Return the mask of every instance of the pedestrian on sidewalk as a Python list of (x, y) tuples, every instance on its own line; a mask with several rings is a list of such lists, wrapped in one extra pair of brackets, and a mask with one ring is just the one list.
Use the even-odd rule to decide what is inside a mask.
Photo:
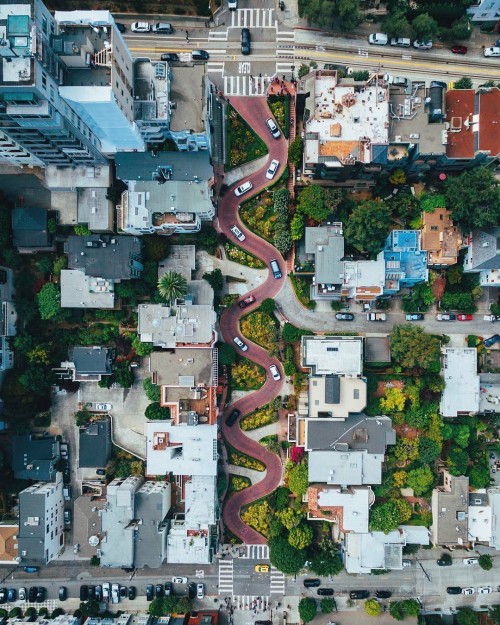
[(188, 30), (184, 31), (186, 32), (186, 43), (189, 43), (189, 34)]

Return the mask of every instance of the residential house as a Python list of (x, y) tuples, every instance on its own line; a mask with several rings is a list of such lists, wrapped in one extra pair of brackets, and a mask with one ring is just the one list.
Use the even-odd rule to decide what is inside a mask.
[(363, 350), (363, 337), (342, 337), (304, 336), (301, 340), (301, 366), (310, 370), (308, 393), (307, 401), (302, 401), (299, 406), (299, 414), (317, 418), (328, 417), (339, 419), (344, 419), (351, 413), (360, 413), (366, 407), (367, 395), (366, 381), (362, 376)]
[(385, 278), (384, 295), (396, 294), (403, 287), (411, 287), (428, 280), (427, 253), (421, 249), (421, 243), (420, 230), (392, 230), (387, 239), (383, 252), (385, 263)]
[(421, 212), (422, 225), (421, 238), (421, 249), (427, 252), (427, 264), (429, 267), (440, 268), (450, 266), (456, 264), (458, 260), (458, 255), (462, 242), (460, 231), (453, 223), (450, 210), (443, 208), (436, 208), (433, 212)]
[(14, 274), (12, 269), (6, 267), (0, 266), (0, 320), (1, 324), (0, 337), (0, 387), (3, 380), (4, 372), (14, 366), (14, 353), (11, 348), (9, 338), (15, 336), (17, 332), (16, 328), (17, 318), (17, 314), (14, 301)]
[(218, 548), (218, 528), (219, 514), (216, 481), (216, 476), (207, 476), (194, 475), (184, 483), (184, 511), (174, 514), (167, 540), (167, 562), (174, 563), (208, 564), (213, 562), (214, 555)]
[(307, 492), (308, 520), (320, 520), (336, 524), (336, 534), (351, 532), (360, 533), (367, 533), (369, 525), (369, 510), (375, 500), (375, 496), (370, 486), (342, 488), (338, 486), (327, 486), (323, 485), (310, 485)]
[(304, 429), (304, 447), (308, 454), (308, 477), (310, 483), (323, 483), (345, 487), (373, 484), (380, 484), (382, 480), (382, 469), (387, 445), (393, 445), (396, 441), (396, 434), (393, 428), (391, 419), (385, 416), (369, 417), (363, 414), (352, 415), (343, 421), (329, 418), (317, 418), (305, 419), (298, 427)]
[(487, 489), (488, 496), (491, 509), (492, 526), (491, 539), (489, 545), (496, 550), (500, 550), (500, 487), (498, 486)]
[(314, 261), (315, 270), (311, 292), (313, 299), (325, 299), (340, 300), (342, 293), (342, 286), (344, 282), (344, 241), (342, 223), (330, 223), (325, 226), (305, 228), (305, 252), (307, 260)]
[(372, 74), (367, 81), (360, 83), (352, 80), (349, 76), (339, 81), (336, 70), (315, 70), (303, 77), (297, 84), (298, 97), (304, 101), (304, 141), (303, 174), (320, 179), (331, 179), (337, 182), (365, 186), (371, 183), (387, 161), (389, 141), (389, 91), (387, 83), (377, 74)]
[(386, 279), (386, 266), (383, 252), (380, 252), (375, 260), (344, 260), (344, 282), (342, 290), (342, 296), (348, 299), (352, 299), (357, 302), (374, 302), (378, 297), (383, 296)]
[(62, 473), (57, 472), (52, 482), (39, 482), (28, 487), (19, 493), (19, 519), (18, 550), (19, 556), (24, 564), (37, 565), (45, 565), (58, 557), (64, 548), (64, 506)]
[(90, 422), (87, 426), (79, 428), (79, 468), (105, 468), (110, 460), (112, 451), (111, 432), (111, 421), (109, 416), (101, 420)]
[(480, 380), (477, 370), (477, 348), (455, 348), (445, 347), (442, 351), (442, 366), (441, 373), (445, 381), (445, 387), (441, 397), (440, 406), (440, 413), (445, 417), (454, 417), (478, 412), (480, 403)]
[(147, 567), (152, 568), (160, 568), (167, 554), (166, 540), (169, 527), (171, 522), (168, 515), (171, 507), (171, 485), (165, 482), (147, 481), (135, 492), (135, 521), (137, 525), (136, 529), (137, 533), (134, 545), (135, 552), (134, 559), (134, 567), (139, 568)]
[(115, 306), (115, 288), (114, 281), (88, 276), (81, 269), (69, 270), (66, 269), (61, 271), (60, 277), (61, 297), (61, 308), (68, 308), (113, 309)]
[[(67, 614), (60, 615), (54, 618), (49, 618), (48, 613), (46, 616), (30, 617), (38, 625), (79, 625), (80, 621), (80, 617)], [(5, 620), (6, 625), (22, 625), (27, 622), (23, 616), (17, 617), (10, 617)]]
[(464, 262), (464, 272), (479, 273), (480, 281), (481, 286), (486, 287), (500, 286), (500, 226), (481, 230), (475, 231), (468, 236), (465, 242), (467, 250)]
[(467, 12), (471, 21), (478, 24), (490, 22), (498, 22), (500, 15), (500, 0), (478, 0), (468, 7)]
[(489, 501), (488, 492), (484, 489), (480, 489), (473, 492), (469, 492), (468, 497), (468, 533), (469, 541), (473, 543), (480, 543), (490, 545), (493, 537), (493, 520), (492, 515), (493, 511)]
[(17, 248), (20, 253), (34, 253), (40, 251), (49, 251), (53, 249), (52, 241), (52, 237), (48, 229), (48, 213), (46, 209), (42, 208), (20, 206), (12, 210), (12, 218), (13, 246)]
[(369, 574), (376, 570), (403, 570), (403, 549), (405, 545), (416, 544), (422, 546), (429, 545), (429, 532), (425, 526), (400, 526), (387, 534), (380, 532), (359, 533), (350, 532), (345, 535), (344, 544), (344, 564), (348, 574)]
[(0, 524), (0, 564), (12, 564), (18, 562), (19, 553), (18, 548), (18, 538), (19, 528), (18, 523), (5, 523)]
[(212, 185), (214, 181), (213, 167), (210, 162), (210, 154), (206, 151), (158, 151), (158, 153), (121, 152), (116, 155), (115, 162), (117, 178), (127, 184), (132, 181), (141, 182), (165, 182), (165, 194), (168, 194), (168, 185), (170, 181), (178, 182), (182, 181), (195, 183), (205, 181)]
[(159, 386), (161, 390), (160, 400), (161, 406), (169, 408), (172, 421), (175, 425), (185, 424), (192, 425), (204, 423), (214, 424), (217, 419), (218, 412), (216, 391), (218, 383), (218, 361), (216, 348), (210, 350), (194, 348), (183, 348), (152, 353), (149, 358), (149, 367), (152, 381)]
[(140, 239), (128, 236), (96, 234), (87, 236), (70, 236), (64, 246), (64, 250), (68, 257), (68, 268), (84, 271), (85, 275), (108, 280), (112, 280), (116, 283), (126, 280), (140, 278), (143, 269), (142, 258), (142, 245)]
[(103, 376), (110, 376), (113, 372), (112, 368), (114, 355), (114, 349), (100, 346), (75, 346), (68, 351), (68, 361), (61, 362), (61, 367), (54, 370), (57, 377), (78, 382), (97, 382), (101, 380)]
[(80, 558), (89, 559), (93, 556), (100, 557), (100, 544), (103, 537), (101, 519), (101, 515), (107, 504), (106, 497), (106, 488), (105, 483), (98, 484), (94, 481), (86, 493), (74, 499), (73, 506), (73, 524), (72, 533), (73, 544), (79, 544), (77, 556)]
[(12, 469), (16, 479), (34, 480), (44, 482), (51, 482), (56, 480), (57, 473), (56, 466), (60, 459), (60, 443), (57, 437), (46, 435), (38, 436), (34, 434), (26, 434), (20, 435), (12, 436)]
[(217, 317), (212, 305), (196, 304), (191, 300), (186, 299), (174, 307), (167, 304), (139, 304), (138, 311), (138, 334), (142, 342), (148, 342), (157, 347), (161, 347), (165, 349), (171, 349), (184, 346), (189, 347), (193, 346), (211, 348), (215, 345), (217, 338), (216, 325)]
[(199, 610), (195, 612), (190, 613), (189, 618), (186, 625), (218, 625), (219, 619), (220, 611)]
[(461, 547), (466, 546), (470, 539), (468, 529), (469, 497), (469, 478), (464, 476), (453, 476), (446, 470), (441, 471), (442, 485), (435, 488), (432, 493), (431, 507), (432, 511), (431, 542), (434, 546)]

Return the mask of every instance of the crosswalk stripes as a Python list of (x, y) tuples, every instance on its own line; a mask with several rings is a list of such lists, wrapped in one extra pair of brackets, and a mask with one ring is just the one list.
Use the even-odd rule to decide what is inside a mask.
[(233, 594), (233, 560), (219, 560), (218, 577), (218, 582), (219, 594)]
[(267, 88), (272, 78), (267, 77), (254, 77), (247, 75), (241, 76), (224, 76), (224, 96), (266, 96)]
[(258, 596), (238, 595), (233, 596), (233, 600), (235, 604), (239, 610), (251, 610), (257, 607), (257, 609), (262, 609), (265, 600), (267, 604), (270, 596), (262, 595)]
[(225, 64), (224, 62), (208, 62), (206, 65), (207, 73), (213, 72), (214, 73), (218, 72), (223, 73)]
[(224, 31), (210, 31), (208, 36), (208, 40), (211, 41), (227, 41), (228, 37), (228, 30)]
[(241, 557), (245, 559), (265, 560), (269, 560), (269, 549), (268, 545), (255, 545), (248, 544), (246, 547), (246, 554)]
[(294, 63), (293, 59), (288, 62), (284, 61), (276, 63), (276, 72), (278, 75), (286, 73), (291, 73), (292, 71), (292, 67), (294, 67)]
[(283, 595), (285, 592), (285, 577), (283, 573), (272, 568), (270, 578), (270, 594), (276, 594)]
[(277, 41), (290, 42), (294, 42), (295, 40), (295, 31), (277, 31), (276, 35), (276, 39)]
[(277, 21), (273, 14), (275, 10), (271, 9), (238, 9), (231, 12), (231, 27), (237, 28), (241, 28), (245, 27), (250, 28), (276, 28)]

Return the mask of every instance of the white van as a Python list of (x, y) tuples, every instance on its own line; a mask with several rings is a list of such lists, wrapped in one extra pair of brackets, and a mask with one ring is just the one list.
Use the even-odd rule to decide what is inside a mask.
[(252, 189), (253, 187), (252, 183), (250, 181), (246, 181), (241, 185), (237, 187), (234, 191), (235, 195), (239, 197), (240, 196)]
[(394, 37), (390, 39), (390, 45), (392, 46), (409, 48), (411, 46), (411, 42), (410, 38)]
[(368, 42), (373, 45), (387, 45), (389, 40), (387, 34), (381, 33), (371, 33), (368, 38)]
[(500, 47), (493, 46), (495, 47), (489, 47), (484, 49), (484, 57), (500, 57)]

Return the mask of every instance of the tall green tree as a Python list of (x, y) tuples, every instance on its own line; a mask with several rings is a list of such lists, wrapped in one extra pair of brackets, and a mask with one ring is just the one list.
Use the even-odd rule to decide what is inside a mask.
[(217, 268), (210, 272), (205, 272), (202, 277), (204, 279), (209, 283), (212, 288), (216, 293), (221, 291), (223, 287), (224, 283), (224, 278), (221, 269)]
[(313, 572), (322, 577), (339, 574), (343, 569), (343, 562), (337, 545), (329, 538), (323, 538), (319, 544), (319, 545), (314, 548), (310, 561), (310, 567)]
[(304, 566), (306, 559), (306, 552), (303, 550), (299, 550), (291, 546), (286, 538), (282, 536), (278, 536), (273, 538), (269, 539), (268, 543), (269, 547), (269, 556), (271, 564), (279, 570), (286, 574), (295, 574)]
[(449, 177), (445, 183), (445, 192), (447, 204), (452, 212), (453, 220), (459, 224), (465, 232), (473, 229), (494, 226), (500, 223), (500, 186), (491, 169), (486, 167), (479, 167), (464, 172), (457, 176)]
[(158, 290), (162, 298), (167, 302), (171, 303), (175, 300), (183, 297), (187, 291), (187, 280), (183, 275), (173, 271), (169, 271), (162, 275), (158, 282)]
[(360, 251), (376, 254), (382, 249), (389, 231), (391, 219), (391, 209), (381, 200), (368, 200), (357, 205), (354, 209), (349, 217), (345, 230), (345, 235), (346, 241)]
[(414, 38), (422, 42), (430, 41), (435, 38), (438, 32), (438, 25), (435, 19), (427, 13), (422, 13), (413, 20), (411, 26)]
[(145, 414), (146, 419), (151, 420), (164, 420), (169, 419), (171, 415), (169, 407), (162, 407), (159, 402), (152, 402), (146, 407)]
[(328, 614), (333, 612), (336, 608), (336, 603), (335, 599), (327, 597), (326, 597), (322, 599), (320, 603), (321, 611), (324, 614)]
[(384, 503), (374, 505), (370, 512), (370, 529), (373, 531), (381, 531), (387, 534), (398, 526), (400, 520), (398, 507), (394, 502), (389, 501)]
[(292, 528), (289, 533), (288, 540), (290, 544), (297, 549), (303, 549), (307, 547), (311, 544), (313, 537), (313, 530), (311, 526), (305, 523), (301, 523), (296, 527)]
[(318, 222), (324, 221), (330, 214), (336, 210), (342, 199), (341, 192), (336, 189), (332, 189), (317, 185), (312, 184), (302, 190), (299, 195), (297, 205), (297, 211), (306, 216)]
[(390, 350), (392, 358), (404, 368), (410, 368), (432, 369), (439, 366), (440, 348), (440, 344), (438, 339), (432, 335), (426, 334), (420, 326), (408, 324), (394, 326), (390, 338)]
[(59, 288), (54, 283), (50, 282), (45, 284), (37, 295), (37, 301), (41, 319), (46, 320), (54, 319), (55, 320), (60, 320), (63, 315), (61, 307), (61, 297)]
[(490, 554), (483, 554), (479, 556), (478, 562), (480, 567), (484, 570), (488, 571), (492, 569), (493, 565), (493, 560)]
[(311, 621), (315, 618), (317, 611), (317, 605), (315, 600), (308, 597), (300, 599), (298, 608), (301, 621), (305, 624)]
[(396, 9), (387, 14), (383, 21), (383, 31), (392, 37), (399, 36), (397, 37), (407, 36), (410, 31), (410, 26), (404, 11)]
[(455, 618), (457, 625), (478, 625), (479, 622), (478, 613), (471, 608), (467, 607), (463, 607), (458, 609), (457, 613)]
[(406, 480), (406, 484), (408, 487), (413, 489), (415, 496), (419, 497), (429, 491), (434, 482), (434, 474), (428, 466), (422, 466), (408, 472)]

